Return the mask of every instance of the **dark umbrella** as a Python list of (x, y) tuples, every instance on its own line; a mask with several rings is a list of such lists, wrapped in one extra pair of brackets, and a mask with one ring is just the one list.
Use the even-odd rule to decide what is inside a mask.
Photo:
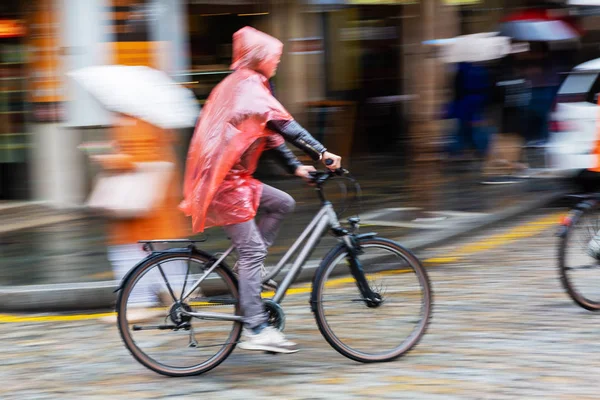
[(500, 34), (504, 36), (509, 36), (516, 40), (531, 42), (548, 42), (573, 40), (579, 38), (579, 34), (568, 24), (559, 20), (521, 20), (519, 21), (512, 21), (506, 22), (501, 25)]

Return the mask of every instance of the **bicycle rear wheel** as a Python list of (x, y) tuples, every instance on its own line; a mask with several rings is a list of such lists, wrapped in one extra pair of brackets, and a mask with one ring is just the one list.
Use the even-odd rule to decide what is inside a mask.
[(315, 277), (313, 288), (312, 306), (318, 326), (322, 334), (331, 346), (344, 356), (360, 362), (380, 362), (394, 360), (406, 353), (417, 344), (425, 333), (432, 310), (432, 292), (427, 273), (414, 255), (393, 241), (381, 238), (367, 238), (358, 240), (362, 253), (357, 257), (361, 263), (370, 287), (382, 300), (380, 305), (374, 306), (364, 300), (350, 271), (348, 259), (349, 255), (345, 246), (341, 245), (332, 250), (323, 260)]
[(590, 209), (585, 208), (573, 210), (570, 218), (571, 222), (565, 234), (561, 237), (559, 245), (559, 272), (562, 285), (573, 301), (580, 306), (591, 311), (600, 311), (600, 261), (598, 257), (594, 257), (589, 254), (590, 247), (595, 236), (600, 230), (600, 213), (596, 204), (592, 204)]
[(170, 376), (184, 376), (197, 375), (208, 371), (223, 362), (234, 349), (242, 330), (242, 322), (214, 319), (200, 319), (189, 316), (185, 312), (209, 312), (233, 315), (240, 315), (237, 281), (228, 268), (220, 265), (211, 272), (190, 297), (181, 301), (182, 294), (189, 290), (206, 272), (212, 263), (213, 258), (209, 254), (182, 252), (163, 253), (149, 258), (131, 273), (119, 294), (117, 302), (117, 321), (119, 330), (125, 345), (136, 360), (146, 367), (160, 374)]

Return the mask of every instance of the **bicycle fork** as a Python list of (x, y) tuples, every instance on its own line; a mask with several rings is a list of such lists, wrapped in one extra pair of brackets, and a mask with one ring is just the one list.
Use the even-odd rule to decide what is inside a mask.
[[(348, 256), (346, 258), (352, 275), (366, 305), (370, 308), (374, 308), (380, 306), (383, 301), (382, 296), (372, 290), (367, 279), (363, 267), (357, 256), (362, 252), (353, 234), (341, 227), (336, 214), (330, 206), (328, 210), (328, 215), (331, 222), (334, 235), (342, 240), (346, 247)], [(359, 220), (358, 218), (352, 218), (348, 220), (353, 227), (353, 231), (357, 231)]]
[(348, 256), (346, 257), (351, 273), (362, 296), (362, 299), (369, 308), (375, 308), (381, 305), (383, 302), (382, 296), (372, 290), (358, 256), (360, 250), (353, 244), (352, 246), (348, 246)]

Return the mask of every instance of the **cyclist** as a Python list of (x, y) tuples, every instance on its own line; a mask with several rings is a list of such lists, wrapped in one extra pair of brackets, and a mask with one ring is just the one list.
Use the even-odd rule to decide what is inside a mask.
[[(302, 150), (314, 160), (333, 161), (328, 167), (333, 170), (341, 167), (341, 158), (329, 152), (300, 125), (293, 118), (275, 98), (270, 90), (269, 79), (274, 76), (282, 54), (283, 45), (279, 40), (250, 27), (245, 27), (233, 34), (233, 54), (232, 73), (213, 89), (203, 109), (191, 142), (187, 160), (183, 201), (179, 207), (191, 218), (194, 232), (202, 232), (207, 227), (222, 226), (234, 244), (239, 257), (234, 269), (239, 277), (240, 306), (244, 316), (244, 331), (239, 348), (284, 353), (298, 352), (296, 344), (287, 340), (283, 334), (267, 324), (267, 316), (261, 299), (262, 279), (266, 273), (263, 263), (285, 215), (293, 210), (296, 202), (286, 193), (262, 183), (252, 177), (263, 150), (272, 150), (289, 172), (307, 180), (315, 167), (301, 164), (285, 144), (285, 139)], [(254, 219), (259, 207), (264, 214), (259, 222)]]

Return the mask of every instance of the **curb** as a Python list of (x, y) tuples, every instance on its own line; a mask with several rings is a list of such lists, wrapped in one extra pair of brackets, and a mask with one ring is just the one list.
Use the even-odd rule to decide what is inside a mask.
[[(86, 212), (85, 207), (72, 205), (58, 209), (52, 207), (50, 203), (42, 201), (32, 201), (28, 202), (18, 202), (6, 204), (0, 204), (0, 217), (13, 215), (19, 213), (33, 214), (33, 217), (22, 219), (15, 221), (5, 221), (0, 227), (0, 234), (6, 234), (34, 228), (39, 228), (62, 223), (75, 221), (84, 219), (90, 217)], [(41, 210), (47, 211), (39, 215), (34, 215)], [(50, 213), (46, 212), (51, 209)]]
[(424, 250), (426, 248), (434, 246), (440, 246), (452, 241), (480, 231), (495, 225), (537, 209), (545, 207), (558, 201), (565, 197), (571, 191), (562, 190), (554, 193), (542, 196), (538, 199), (523, 203), (509, 208), (501, 212), (484, 217), (473, 224), (466, 224), (462, 227), (457, 227), (456, 229), (443, 231), (436, 235), (428, 235), (429, 237), (424, 239), (420, 238), (405, 240), (398, 240), (402, 245), (416, 252)]
[[(116, 298), (114, 291), (119, 282), (113, 281), (104, 281), (73, 284), (30, 285), (5, 288), (0, 288), (0, 312), (42, 312), (75, 311), (106, 309), (112, 309)], [(515, 206), (494, 214), (484, 217), (474, 222), (451, 229), (447, 229), (436, 234), (416, 235), (393, 239), (418, 254), (426, 249), (444, 244), (472, 234), (536, 209), (542, 208), (563, 198), (569, 191), (561, 190)], [(314, 261), (303, 269), (296, 282), (310, 282), (319, 263)]]

